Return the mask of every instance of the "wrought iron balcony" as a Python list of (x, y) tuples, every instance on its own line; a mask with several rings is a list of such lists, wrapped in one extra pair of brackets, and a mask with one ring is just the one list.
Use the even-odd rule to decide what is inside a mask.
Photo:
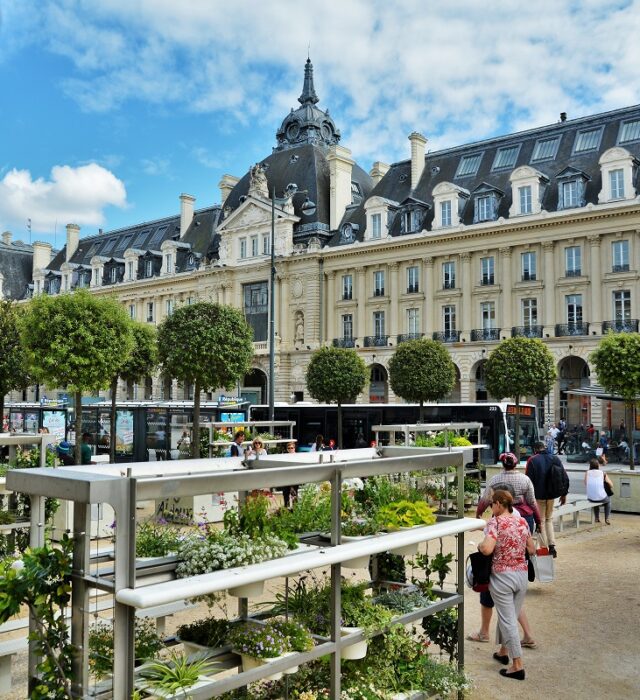
[(639, 321), (635, 319), (629, 319), (625, 320), (615, 320), (602, 322), (602, 332), (604, 333), (610, 330), (617, 333), (623, 332), (627, 333), (638, 332), (639, 326)]
[(346, 348), (355, 348), (355, 338), (350, 338), (344, 337), (342, 338), (333, 338), (333, 347)]
[(500, 333), (501, 329), (497, 328), (487, 328), (483, 329), (472, 329), (470, 338), (472, 342), (483, 341), (493, 341), (500, 340)]
[(445, 281), (442, 288), (445, 289), (455, 289), (455, 280), (450, 280), (452, 281)]
[(535, 272), (523, 272), (522, 275), (522, 281), (536, 281), (537, 277)]
[(366, 347), (383, 347), (389, 345), (389, 335), (376, 335), (374, 336), (365, 336), (363, 346)]
[(543, 325), (529, 325), (531, 326), (512, 327), (511, 332), (511, 336), (514, 337), (543, 338)]
[(573, 322), (575, 323), (561, 324), (556, 324), (555, 329), (555, 337), (570, 336), (581, 336), (589, 334), (589, 323), (583, 322)]
[(352, 291), (343, 291), (342, 297), (342, 300), (352, 300)]
[(460, 342), (460, 330), (449, 330), (451, 331), (437, 332), (433, 332), (433, 339), (444, 343), (455, 342)]
[(413, 293), (418, 293), (419, 291), (419, 287), (418, 283), (413, 285), (408, 285), (407, 288), (407, 292), (408, 294)]
[(612, 271), (613, 273), (624, 272), (628, 272), (629, 270), (629, 264), (618, 264), (612, 266)]
[(483, 275), (480, 281), (480, 285), (483, 286), (489, 286), (494, 285), (495, 281), (494, 275), (492, 274), (490, 275)]
[(581, 269), (567, 269), (565, 273), (566, 278), (567, 277), (578, 277), (582, 275), (582, 273)]
[(397, 337), (397, 343), (400, 344), (400, 343), (412, 340), (420, 339), (425, 335), (422, 333), (408, 333), (404, 334), (399, 334)]
[(375, 288), (374, 291), (374, 297), (380, 297), (385, 295), (385, 291), (384, 287), (379, 287), (381, 288)]

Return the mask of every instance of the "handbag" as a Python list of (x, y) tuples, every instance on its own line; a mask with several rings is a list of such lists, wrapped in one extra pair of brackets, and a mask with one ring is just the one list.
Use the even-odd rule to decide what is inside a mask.
[(603, 479), (604, 490), (605, 490), (607, 496), (609, 497), (614, 495), (614, 493), (613, 489), (606, 480), (607, 479)]
[(489, 590), (489, 584), (493, 555), (485, 555), (478, 551), (470, 554), (467, 559), (467, 584), (476, 592), (483, 592)]
[(555, 566), (553, 557), (550, 553), (548, 547), (544, 546), (540, 547), (536, 546), (536, 554), (531, 557), (535, 574), (535, 578), (541, 583), (545, 583), (552, 582), (555, 577)]
[(535, 568), (532, 560), (529, 554), (527, 553), (526, 552), (526, 556), (528, 568), (528, 581), (530, 582), (534, 582), (536, 577), (535, 572)]

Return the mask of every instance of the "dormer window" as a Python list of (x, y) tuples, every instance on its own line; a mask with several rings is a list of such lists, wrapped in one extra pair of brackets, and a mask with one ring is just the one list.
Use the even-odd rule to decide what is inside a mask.
[(447, 227), (456, 226), (460, 223), (460, 214), (465, 204), (469, 197), (469, 191), (459, 187), (449, 182), (441, 182), (434, 188), (432, 193), (434, 201), (434, 211), (433, 230)]
[(171, 274), (173, 271), (173, 256), (171, 253), (167, 253), (165, 257), (165, 266), (166, 274)]
[(366, 199), (364, 206), (366, 215), (366, 228), (364, 234), (364, 240), (380, 240), (386, 236), (393, 223), (393, 218), (399, 203), (377, 196)]
[(127, 264), (127, 277), (128, 281), (132, 281), (135, 279), (134, 272), (135, 267), (133, 261), (128, 261)]
[(602, 186), (598, 199), (599, 204), (614, 201), (633, 200), (636, 195), (636, 189), (634, 184), (638, 163), (632, 154), (623, 147), (614, 147), (604, 152), (598, 161), (601, 168)]
[(451, 206), (451, 200), (447, 200), (440, 202), (440, 222), (442, 227), (448, 227), (452, 225)]
[(484, 183), (478, 187), (474, 193), (474, 216), (473, 223), (478, 223), (497, 219), (498, 208), (500, 200), (504, 193)]
[(574, 154), (596, 150), (599, 146), (602, 133), (602, 127), (597, 127), (595, 128), (587, 129), (577, 132), (573, 150)]
[(153, 276), (153, 260), (149, 259), (145, 261), (144, 265), (144, 269), (145, 277), (149, 278)]
[(493, 219), (494, 205), (495, 198), (492, 194), (480, 196), (476, 200), (476, 208), (475, 221), (485, 221)]
[(535, 145), (531, 158), (531, 163), (551, 160), (555, 158), (561, 138), (561, 136), (554, 136), (556, 137), (542, 139), (538, 140)]
[(478, 153), (473, 155), (463, 156), (461, 159), (454, 177), (457, 178), (474, 176), (477, 172), (484, 153)]
[(113, 266), (110, 271), (110, 282), (115, 284), (118, 280), (118, 271), (117, 267)]
[(628, 121), (621, 124), (618, 140), (618, 144), (624, 144), (634, 142), (640, 140), (640, 120), (634, 120), (632, 121)]
[(376, 213), (371, 216), (371, 223), (372, 227), (371, 232), (371, 239), (381, 239), (382, 226), (381, 221), (382, 217), (381, 213)]
[(512, 203), (509, 212), (509, 216), (512, 217), (540, 213), (541, 209), (541, 204), (548, 180), (544, 174), (537, 170), (529, 166), (520, 166), (511, 173), (510, 177), (512, 197)]
[(577, 180), (570, 180), (572, 181), (565, 182), (561, 184), (561, 191), (563, 208), (577, 207), (579, 202), (578, 195), (578, 184)]
[(417, 211), (413, 210), (409, 210), (402, 213), (402, 232), (405, 233), (413, 232), (419, 230), (419, 226), (420, 218)]
[(514, 167), (520, 150), (520, 145), (516, 145), (514, 146), (504, 147), (497, 150), (492, 167), (492, 171), (507, 169), (510, 169)]
[(585, 198), (586, 188), (586, 183), (590, 178), (584, 173), (573, 168), (568, 167), (557, 176), (558, 188), (558, 210), (562, 210), (572, 208), (584, 206), (586, 202)]

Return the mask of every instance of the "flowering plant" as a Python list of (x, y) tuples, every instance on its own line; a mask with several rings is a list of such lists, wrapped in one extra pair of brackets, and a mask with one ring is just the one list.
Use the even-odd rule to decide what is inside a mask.
[(136, 531), (136, 556), (141, 557), (161, 557), (177, 551), (179, 545), (182, 538), (180, 531), (168, 525), (167, 521), (161, 518), (156, 521), (148, 521), (138, 524)]
[(261, 625), (249, 623), (232, 631), (229, 636), (229, 642), (235, 651), (258, 659), (273, 658), (281, 656), (287, 652), (291, 651), (291, 646), (286, 636), (272, 624), (268, 623)]
[(310, 632), (305, 626), (298, 622), (293, 620), (275, 619), (270, 622), (271, 627), (281, 633), (287, 638), (292, 651), (299, 652), (305, 652), (311, 650), (314, 646), (313, 638)]
[(379, 528), (377, 524), (374, 520), (368, 519), (354, 518), (342, 522), (341, 527), (342, 535), (347, 536), (364, 536), (373, 535), (379, 532)]

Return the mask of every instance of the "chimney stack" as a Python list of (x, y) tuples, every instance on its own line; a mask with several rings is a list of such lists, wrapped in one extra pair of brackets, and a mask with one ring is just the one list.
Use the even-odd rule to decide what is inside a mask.
[(346, 207), (352, 203), (352, 192), (351, 188), (353, 161), (351, 157), (351, 151), (343, 146), (335, 145), (330, 147), (327, 159), (329, 164), (330, 182), (330, 230), (336, 230), (345, 213)]
[(222, 177), (218, 185), (220, 190), (221, 206), (223, 206), (227, 198), (234, 187), (239, 181), (239, 178), (236, 177), (229, 174), (222, 175)]
[(182, 238), (186, 232), (193, 219), (194, 211), (195, 197), (184, 193), (180, 195), (180, 238)]
[(417, 186), (425, 165), (425, 148), (427, 140), (423, 135), (417, 132), (412, 132), (408, 137), (411, 143), (411, 190), (414, 190)]
[(39, 273), (40, 270), (47, 268), (50, 263), (52, 255), (52, 248), (51, 244), (45, 242), (35, 241), (33, 245), (32, 272), (32, 277)]
[(561, 112), (560, 115), (560, 120), (561, 122), (565, 122), (567, 119), (567, 113), (565, 112)]
[(80, 227), (75, 224), (66, 224), (66, 255), (65, 259), (68, 263), (78, 248), (79, 241)]
[(369, 174), (374, 182), (374, 186), (378, 184), (391, 167), (389, 165), (380, 161), (374, 162)]
[(4, 231), (2, 234), (2, 241), (7, 245), (11, 245), (12, 239), (12, 233), (9, 231)]

